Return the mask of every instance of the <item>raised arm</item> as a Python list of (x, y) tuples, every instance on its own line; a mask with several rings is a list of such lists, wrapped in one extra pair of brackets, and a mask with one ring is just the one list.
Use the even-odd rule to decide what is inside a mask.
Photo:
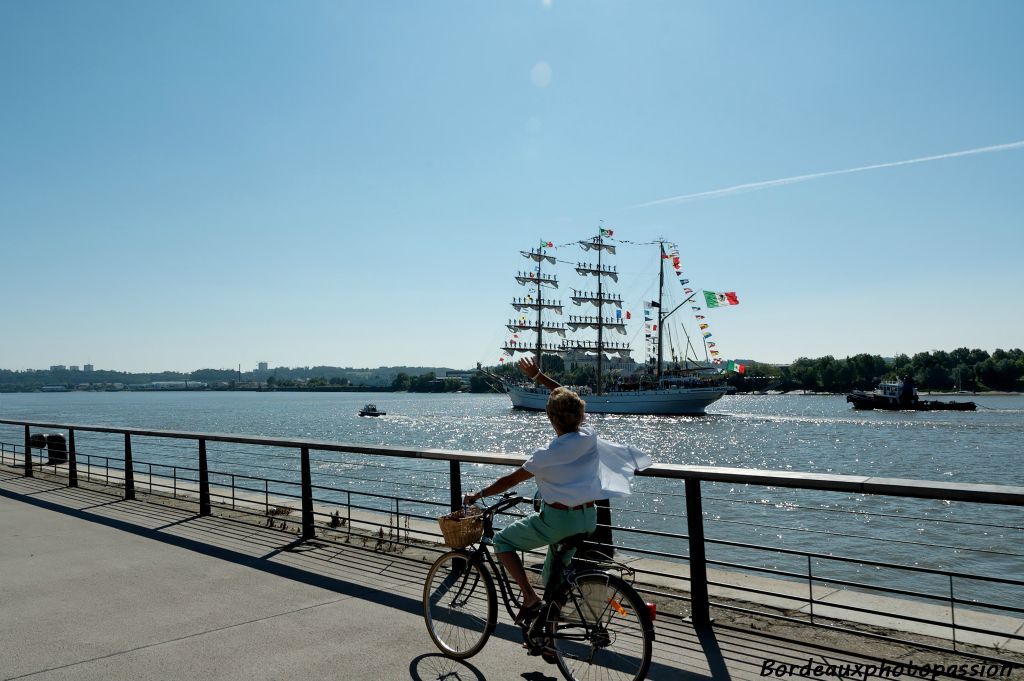
[(542, 373), (533, 358), (522, 358), (518, 363), (519, 368), (527, 378), (553, 390), (556, 388), (561, 387), (560, 384)]

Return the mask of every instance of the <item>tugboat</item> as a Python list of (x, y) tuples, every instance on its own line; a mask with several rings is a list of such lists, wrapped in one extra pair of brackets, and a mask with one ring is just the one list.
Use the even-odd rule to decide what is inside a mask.
[(368, 416), (373, 417), (386, 415), (386, 412), (378, 410), (375, 404), (369, 403), (364, 406), (359, 412), (359, 416)]
[(886, 382), (880, 383), (877, 389), (871, 392), (857, 391), (847, 394), (846, 400), (853, 404), (853, 409), (870, 410), (877, 409), (894, 411), (901, 410), (928, 411), (946, 410), (967, 411), (976, 411), (976, 404), (970, 401), (958, 402), (946, 402), (934, 400), (920, 400), (914, 381), (911, 376), (905, 376), (902, 381)]

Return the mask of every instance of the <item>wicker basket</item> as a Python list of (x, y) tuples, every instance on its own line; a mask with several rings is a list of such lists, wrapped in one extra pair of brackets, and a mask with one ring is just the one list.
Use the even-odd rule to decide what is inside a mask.
[(453, 548), (463, 548), (478, 541), (483, 533), (483, 512), (478, 506), (470, 506), (469, 507), (438, 518), (439, 523), (444, 539), (445, 544)]

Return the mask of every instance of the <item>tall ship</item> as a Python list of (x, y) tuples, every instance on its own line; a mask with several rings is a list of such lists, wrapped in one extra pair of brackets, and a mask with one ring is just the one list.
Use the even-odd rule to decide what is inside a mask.
[[(602, 228), (594, 238), (577, 242), (587, 261), (577, 261), (573, 267), (581, 282), (577, 287), (569, 287), (566, 306), (559, 298), (558, 259), (547, 250), (554, 245), (544, 241), (539, 248), (520, 252), (530, 263), (516, 275), (516, 281), (526, 289), (524, 296), (512, 298), (512, 306), (518, 315), (506, 324), (512, 336), (501, 349), (514, 361), (531, 354), (542, 371), (558, 356), (566, 369), (584, 368), (591, 380), (585, 386), (572, 386), (586, 399), (588, 413), (662, 415), (698, 415), (728, 392), (720, 367), (709, 357), (707, 346), (686, 333), (675, 341), (684, 346), (681, 350), (673, 345), (671, 362), (665, 359), (666, 324), (678, 310), (700, 309), (692, 305), (695, 294), (688, 288), (689, 296), (669, 310), (665, 301), (665, 266), (674, 260), (678, 269), (678, 255), (669, 255), (664, 241), (652, 242), (658, 249), (658, 299), (644, 305), (645, 350), (648, 356), (637, 362), (633, 356), (635, 349), (627, 339), (631, 313), (624, 309), (622, 296), (614, 291), (620, 274), (611, 262), (618, 245), (611, 239), (612, 231)], [(524, 382), (490, 375), (502, 382), (514, 408), (544, 411), (550, 390)], [(699, 349), (704, 349), (704, 360), (698, 359)]]

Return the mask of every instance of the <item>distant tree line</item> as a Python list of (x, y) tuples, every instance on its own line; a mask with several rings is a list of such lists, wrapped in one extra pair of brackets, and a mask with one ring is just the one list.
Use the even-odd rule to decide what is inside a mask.
[(404, 372), (398, 373), (393, 380), (391, 386), (393, 390), (423, 393), (432, 393), (455, 392), (464, 389), (463, 380), (456, 378), (437, 378), (435, 373), (431, 371), (415, 376), (411, 376)]
[(795, 390), (838, 393), (854, 390), (870, 390), (883, 380), (901, 379), (908, 375), (912, 377), (921, 391), (997, 391), (1018, 392), (1024, 390), (1024, 353), (1021, 349), (1005, 350), (998, 349), (991, 353), (978, 349), (959, 348), (950, 352), (942, 351), (921, 352), (911, 356), (901, 355), (889, 360), (877, 355), (861, 354), (843, 359), (827, 356), (815, 359), (800, 358), (786, 368), (757, 363), (747, 366), (744, 375), (732, 374), (727, 381), (742, 393), (770, 389), (784, 391)]
[[(767, 390), (841, 393), (856, 390), (872, 390), (882, 381), (912, 376), (920, 389), (926, 391), (1024, 391), (1024, 352), (1020, 349), (987, 351), (976, 349), (959, 348), (950, 352), (936, 351), (918, 353), (912, 356), (902, 355), (889, 359), (876, 355), (860, 354), (842, 359), (827, 356), (815, 359), (799, 358), (787, 367), (757, 362), (746, 363), (744, 374), (727, 373), (726, 381), (740, 392), (754, 392)], [(594, 385), (594, 368), (590, 366), (567, 370), (561, 358), (555, 355), (543, 355), (544, 372), (562, 385)], [(513, 361), (489, 368), (490, 372), (507, 379), (515, 378), (519, 373)], [(613, 373), (606, 380), (606, 386), (620, 378)]]
[[(740, 392), (771, 390), (842, 393), (852, 390), (870, 390), (883, 380), (912, 376), (922, 391), (1024, 391), (1024, 353), (1021, 349), (986, 351), (978, 349), (959, 348), (952, 351), (930, 351), (887, 359), (877, 355), (860, 354), (842, 359), (827, 356), (815, 359), (799, 358), (790, 365), (781, 367), (757, 362), (748, 363), (744, 374), (728, 373), (726, 381)], [(65, 369), (18, 371), (0, 369), (0, 392), (33, 391), (45, 386), (62, 385), (72, 388), (87, 383), (98, 388), (147, 384), (152, 382), (193, 380), (228, 388), (247, 383), (263, 383), (269, 389), (342, 389), (350, 387), (379, 388), (427, 393), (453, 392), (467, 388), (460, 379), (436, 377), (444, 368), (418, 367), (384, 367), (365, 369), (318, 366), (314, 367), (279, 367), (262, 372), (225, 369), (203, 369), (192, 372), (129, 373), (105, 370), (86, 371)], [(563, 360), (555, 355), (544, 355), (544, 372), (564, 385), (594, 385), (595, 369), (591, 366), (566, 369)], [(479, 375), (471, 377), (468, 388), (472, 392), (493, 392), (501, 389), (489, 379)], [(513, 361), (488, 368), (492, 372), (504, 378), (518, 377), (519, 373)], [(624, 378), (613, 373), (606, 380), (611, 383)]]
[(136, 373), (106, 370), (89, 371), (65, 369), (53, 369), (18, 371), (0, 369), (0, 392), (36, 391), (45, 386), (64, 386), (72, 389), (85, 383), (96, 389), (112, 389), (117, 385), (126, 387), (143, 385), (161, 381), (195, 381), (230, 389), (242, 384), (261, 383), (272, 389), (317, 388), (338, 388), (351, 386), (389, 388), (398, 373), (417, 375), (427, 372), (448, 373), (448, 369), (441, 367), (411, 367), (403, 366), (360, 369), (348, 367), (316, 366), (312, 367), (277, 367), (262, 371), (205, 368), (190, 372), (144, 372)]

